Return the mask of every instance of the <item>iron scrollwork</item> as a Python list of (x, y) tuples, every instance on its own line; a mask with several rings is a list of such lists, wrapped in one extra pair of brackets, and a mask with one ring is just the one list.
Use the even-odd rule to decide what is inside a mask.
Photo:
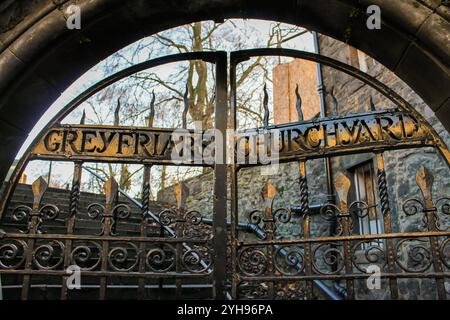
[[(131, 213), (131, 209), (128, 205), (124, 204), (119, 204), (113, 207), (109, 213), (104, 206), (99, 203), (93, 203), (88, 206), (87, 209), (88, 216), (92, 219), (97, 219), (100, 215), (102, 224), (102, 231), (97, 235), (105, 235), (105, 234), (113, 236), (116, 235), (116, 225), (118, 219), (128, 219)], [(105, 223), (107, 219), (110, 219), (110, 224), (108, 228)]]

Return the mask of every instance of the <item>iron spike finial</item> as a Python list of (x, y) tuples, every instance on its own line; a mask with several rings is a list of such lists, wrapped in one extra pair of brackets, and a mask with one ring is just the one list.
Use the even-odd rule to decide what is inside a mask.
[(80, 125), (84, 125), (85, 123), (86, 118), (86, 114), (85, 109), (83, 109), (82, 116), (80, 120)]
[(120, 102), (121, 96), (117, 98), (117, 104), (114, 113), (114, 124), (115, 126), (119, 126), (120, 122), (120, 116), (121, 100)]
[(269, 110), (268, 105), (269, 99), (267, 90), (267, 86), (265, 83), (263, 89), (264, 97), (263, 101), (264, 115), (264, 126), (266, 129), (269, 125)]
[(296, 102), (296, 107), (298, 116), (298, 120), (299, 122), (304, 121), (304, 116), (302, 110), (302, 99), (299, 90), (299, 84), (297, 83), (295, 92), (296, 94), (297, 101)]
[(338, 106), (338, 101), (334, 94), (334, 90), (335, 88), (336, 87), (332, 86), (330, 91), (326, 91), (330, 96), (332, 101), (333, 109), (336, 115), (340, 114), (339, 113)]
[(269, 181), (267, 181), (261, 191), (261, 195), (265, 202), (266, 201), (273, 201), (277, 193), (277, 191), (274, 185)]
[(373, 101), (373, 97), (370, 95), (369, 99), (370, 109), (372, 112), (375, 111), (376, 111), (376, 109), (375, 105)]
[(105, 182), (104, 187), (105, 197), (105, 201), (107, 205), (113, 205), (116, 203), (118, 192), (118, 185), (115, 179), (112, 176)]
[(431, 200), (432, 198), (432, 192), (433, 180), (434, 180), (433, 176), (427, 168), (423, 165), (422, 164), (416, 174), (416, 180), (417, 184), (419, 187), (423, 196), (425, 200)]
[(189, 102), (188, 95), (189, 91), (188, 88), (188, 84), (186, 84), (185, 90), (183, 98), (184, 105), (184, 109), (182, 115), (182, 125), (183, 129), (187, 129), (187, 115), (189, 108)]
[(347, 206), (348, 198), (349, 191), (351, 187), (351, 182), (349, 178), (345, 175), (342, 173), (338, 173), (334, 182), (334, 184), (339, 202), (339, 206), (341, 210), (345, 210)]
[(186, 204), (187, 198), (189, 195), (189, 189), (184, 182), (179, 182), (174, 188), (175, 198), (176, 196), (177, 205), (179, 209), (184, 209), (186, 208)]
[(269, 179), (263, 187), (261, 191), (261, 195), (264, 201), (264, 219), (265, 219), (267, 223), (265, 223), (265, 231), (270, 239), (272, 234), (273, 236), (273, 225), (269, 222), (272, 218), (273, 212), (273, 205), (274, 199), (277, 193), (277, 191), (275, 187), (271, 182)]
[(41, 176), (35, 180), (32, 185), (32, 190), (35, 204), (39, 204), (41, 202), (42, 198), (48, 187), (48, 185), (45, 179)]
[(152, 99), (150, 104), (150, 108), (149, 115), (147, 119), (147, 127), (152, 127), (154, 126), (155, 108), (155, 102), (156, 98), (154, 90), (152, 92)]

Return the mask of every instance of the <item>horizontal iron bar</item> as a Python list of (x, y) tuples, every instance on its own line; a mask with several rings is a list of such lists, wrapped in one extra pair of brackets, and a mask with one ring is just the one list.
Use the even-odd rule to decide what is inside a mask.
[(60, 240), (76, 240), (97, 241), (120, 242), (138, 242), (161, 243), (186, 243), (201, 244), (208, 243), (211, 239), (196, 239), (182, 238), (146, 237), (142, 237), (120, 236), (116, 237), (108, 236), (93, 236), (85, 235), (51, 234), (42, 234), (8, 233), (0, 233), (0, 239), (6, 238), (13, 239), (37, 239)]
[[(318, 279), (325, 280), (365, 279), (374, 274), (326, 274), (328, 275), (314, 274), (316, 275), (302, 276), (245, 276), (239, 275), (239, 279), (243, 281), (257, 282), (268, 281), (301, 281)], [(380, 276), (382, 278), (450, 278), (450, 272), (428, 272), (430, 273), (417, 272), (405, 273), (381, 273)]]
[[(212, 288), (212, 284), (182, 284), (182, 288), (190, 289), (191, 288)], [(145, 285), (145, 289), (172, 289), (176, 288), (176, 285), (167, 284), (162, 286), (156, 285)], [(112, 289), (136, 289), (140, 287), (137, 285), (108, 285), (105, 287)], [(29, 286), (32, 288), (40, 288), (44, 289), (47, 288), (54, 289), (52, 288), (60, 289), (63, 285), (33, 284)], [(20, 285), (3, 285), (1, 289), (20, 289), (24, 286)], [(81, 285), (81, 289), (92, 289), (99, 288), (99, 285)]]
[[(171, 272), (153, 273), (145, 272), (145, 273), (125, 271), (85, 271), (81, 271), (82, 276), (105, 277), (124, 277), (137, 278), (141, 277), (150, 278), (154, 278), (158, 279), (160, 278), (169, 279), (167, 278), (179, 279), (183, 278), (187, 279), (192, 278), (211, 279), (212, 274), (211, 272), (205, 273), (179, 273)], [(0, 274), (11, 274), (34, 275), (63, 276), (67, 276), (69, 274), (64, 270), (48, 270), (44, 269), (38, 270), (18, 270), (0, 269)]]
[(239, 242), (238, 245), (241, 246), (259, 246), (279, 244), (280, 245), (285, 245), (305, 243), (339, 242), (341, 241), (368, 240), (386, 239), (399, 238), (416, 238), (439, 237), (446, 237), (450, 236), (450, 231), (442, 231), (440, 232), (421, 232), (399, 233), (381, 234), (365, 235), (343, 236), (312, 238), (292, 240), (282, 240), (284, 241), (276, 240), (265, 240), (257, 242)]

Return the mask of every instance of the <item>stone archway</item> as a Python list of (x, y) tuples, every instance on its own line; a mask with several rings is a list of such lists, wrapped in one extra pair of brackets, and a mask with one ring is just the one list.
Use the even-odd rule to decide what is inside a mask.
[[(300, 25), (344, 41), (365, 52), (393, 71), (417, 92), (434, 111), (446, 128), (450, 130), (449, 74), (450, 30), (450, 8), (438, 0), (407, 0), (401, 1), (379, 0), (315, 0), (287, 0), (281, 4), (268, 0), (249, 1), (245, 0), (142, 1), (92, 0), (73, 1), (69, 0), (36, 0), (31, 4), (27, 1), (9, 0), (0, 8), (1, 33), (0, 38), (0, 133), (2, 140), (0, 147), (0, 179), (3, 180), (18, 150), (34, 124), (57, 97), (80, 75), (102, 59), (133, 41), (156, 32), (190, 22), (210, 19), (219, 21), (228, 18), (251, 18), (275, 20)], [(382, 10), (383, 25), (381, 30), (371, 31), (365, 27), (366, 21), (365, 8), (371, 4), (378, 4)], [(78, 31), (66, 29), (66, 7), (75, 3), (82, 7), (82, 29)]]

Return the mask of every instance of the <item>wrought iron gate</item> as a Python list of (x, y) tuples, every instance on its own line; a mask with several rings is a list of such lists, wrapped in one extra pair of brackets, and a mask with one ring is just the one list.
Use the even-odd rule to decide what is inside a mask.
[[(0, 239), (0, 274), (5, 277), (15, 277), (23, 299), (29, 298), (34, 279), (56, 279), (61, 300), (70, 297), (67, 269), (71, 267), (79, 268), (82, 276), (94, 280), (97, 298), (105, 299), (114, 288), (121, 289), (121, 279), (126, 279), (136, 291), (138, 299), (148, 297), (148, 287), (162, 289), (161, 279), (174, 286), (173, 297), (181, 298), (185, 285), (199, 281), (211, 284), (211, 297), (218, 299), (267, 298), (314, 298), (318, 289), (329, 299), (355, 298), (355, 282), (368, 279), (367, 263), (380, 266), (380, 276), (389, 282), (390, 299), (399, 299), (398, 280), (405, 278), (433, 279), (438, 299), (447, 299), (445, 283), (450, 277), (450, 232), (439, 228), (440, 215), (450, 215), (448, 196), (435, 201), (432, 197), (432, 176), (424, 166), (417, 173), (417, 182), (423, 198), (407, 201), (403, 207), (407, 215), (422, 215), (427, 229), (422, 232), (393, 232), (392, 220), (383, 155), (385, 151), (404, 148), (435, 147), (448, 165), (450, 161), (450, 153), (437, 133), (414, 108), (385, 85), (354, 68), (318, 54), (282, 49), (258, 49), (231, 53), (230, 74), (231, 99), (228, 109), (228, 68), (226, 52), (203, 52), (173, 55), (148, 61), (123, 70), (103, 80), (77, 97), (49, 123), (21, 161), (4, 189), (0, 210), (2, 219)], [(176, 163), (169, 157), (174, 147), (171, 143), (175, 128), (153, 128), (153, 112), (147, 128), (85, 125), (62, 125), (60, 121), (88, 98), (110, 85), (138, 71), (173, 62), (186, 60), (202, 60), (216, 65), (215, 133), (226, 137), (228, 122), (235, 132), (229, 149), (226, 139), (215, 139), (216, 147), (229, 152), (216, 152), (213, 163), (200, 162)], [(396, 104), (396, 109), (329, 118), (322, 112), (320, 119), (303, 121), (300, 95), (297, 102), (298, 122), (274, 126), (269, 126), (269, 112), (267, 96), (264, 102), (264, 127), (237, 131), (236, 70), (239, 63), (256, 56), (284, 56), (313, 61), (346, 73), (373, 87)], [(307, 162), (314, 159), (324, 159), (325, 167), (329, 169), (332, 156), (372, 152), (375, 158), (379, 199), (377, 206), (382, 214), (385, 234), (355, 235), (352, 229), (355, 218), (367, 216), (372, 207), (361, 201), (347, 202), (351, 182), (344, 174), (334, 178), (326, 171), (329, 202), (314, 209), (309, 203)], [(177, 206), (154, 211), (150, 206), (149, 196), (151, 167), (159, 164), (209, 166), (214, 171), (213, 219), (209, 220), (186, 207), (187, 193), (182, 183), (175, 188)], [(297, 162), (300, 202), (281, 208), (273, 208), (278, 189), (269, 182), (262, 186), (262, 206), (248, 213), (241, 212), (238, 206), (238, 174), (241, 169), (263, 165), (259, 151), (276, 143), (276, 154), (271, 154), (271, 160), (282, 163)], [(33, 206), (21, 204), (9, 210), (8, 203), (25, 165), (32, 159), (58, 160), (74, 162), (73, 180), (67, 210), (44, 202), (43, 197), (48, 185), (41, 177), (32, 186)], [(129, 198), (128, 205), (119, 199), (120, 190), (113, 178), (105, 181), (105, 203), (92, 203), (82, 210), (80, 206), (80, 181), (85, 161), (138, 163), (144, 166), (141, 201)], [(300, 224), (301, 236), (287, 240), (277, 238), (276, 231), (279, 225), (287, 223)], [(311, 227), (316, 217), (331, 224), (334, 232), (328, 236), (314, 236)], [(85, 218), (99, 221), (100, 233), (96, 234), (73, 228)], [(121, 222), (138, 221), (135, 233), (129, 236), (121, 227)], [(65, 225), (63, 231), (48, 231), (57, 220)], [(250, 230), (255, 236), (249, 240), (239, 236)], [(133, 216), (131, 205), (139, 207), (140, 214)], [(253, 152), (249, 148), (249, 141), (255, 141)], [(231, 188), (229, 198), (227, 194), (228, 179)], [(227, 207), (228, 200), (230, 204), (229, 222)], [(252, 163), (251, 152), (257, 155)], [(239, 147), (243, 142), (244, 153)]]

